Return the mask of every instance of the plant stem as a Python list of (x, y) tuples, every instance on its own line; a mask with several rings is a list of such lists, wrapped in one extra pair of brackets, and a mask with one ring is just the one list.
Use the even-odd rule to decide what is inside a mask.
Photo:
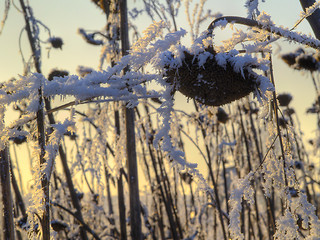
[[(317, 9), (313, 12), (314, 13), (306, 18), (314, 33), (317, 39), (320, 39), (320, 24), (319, 20), (320, 16), (320, 10), (318, 9)], [(306, 10), (306, 8), (310, 7), (317, 1), (313, 0), (300, 0), (300, 3), (304, 11)]]
[[(63, 148), (60, 144), (58, 150), (66, 180), (70, 195), (72, 204), (76, 211), (77, 218), (81, 219), (83, 222), (83, 218), (81, 210), (81, 206), (73, 183), (71, 174), (67, 161), (67, 157)], [(82, 239), (88, 239), (87, 235), (85, 231), (81, 225), (80, 228), (80, 234)], [(49, 99), (45, 98), (45, 106), (47, 111), (51, 111), (51, 104)], [(55, 124), (56, 122), (52, 113), (48, 113), (48, 118), (51, 125)]]
[(11, 193), (10, 174), (10, 166), (7, 147), (0, 151), (0, 184), (2, 200), (3, 208), (2, 214), (3, 212), (2, 228), (1, 239), (12, 240), (16, 239), (15, 238), (14, 230), (13, 209), (13, 201)]
[(77, 214), (72, 212), (72, 211), (65, 207), (55, 202), (51, 202), (51, 204), (60, 208), (67, 212), (78, 220), (86, 231), (88, 231), (95, 239), (100, 240), (99, 236), (82, 220), (84, 219), (80, 219), (77, 215)]
[[(127, 239), (126, 220), (126, 212), (125, 201), (123, 185), (123, 177), (122, 179), (123, 171), (124, 171), (123, 168), (120, 168), (119, 177), (117, 180), (118, 200), (119, 217), (120, 223), (120, 238), (121, 240), (125, 240)], [(117, 142), (120, 136), (120, 117), (119, 112), (117, 109), (114, 113), (115, 119), (115, 126), (116, 128), (117, 138), (116, 140)]]
[[(277, 102), (276, 91), (274, 91), (273, 94), (273, 106), (274, 110), (275, 118), (277, 129), (277, 133), (279, 137), (279, 140), (281, 152), (282, 157), (283, 169), (285, 186), (288, 187), (288, 181), (286, 171), (286, 160), (285, 153), (283, 145), (283, 143), (280, 126), (279, 125), (278, 106)], [(270, 55), (270, 76), (272, 84), (275, 86), (275, 83), (273, 73), (272, 60)]]
[(208, 28), (208, 35), (212, 34), (213, 31), (219, 21), (226, 21), (229, 23), (235, 23), (245, 25), (251, 27), (256, 27), (260, 29), (265, 30), (269, 32), (288, 39), (289, 40), (297, 42), (308, 46), (317, 50), (320, 48), (320, 42), (316, 42), (311, 40), (307, 37), (303, 39), (303, 36), (298, 36), (300, 37), (291, 34), (286, 35), (284, 34), (282, 29), (275, 26), (271, 26), (265, 25), (262, 24), (257, 21), (251, 19), (233, 16), (225, 16), (216, 19), (212, 21)]
[[(43, 190), (44, 196), (44, 211), (41, 217), (42, 235), (43, 240), (50, 240), (50, 211), (49, 198), (50, 200), (49, 193), (49, 183), (50, 179), (46, 178), (51, 174), (46, 175), (44, 172), (43, 175), (38, 177), (42, 178), (41, 179), (41, 186)], [(40, 61), (40, 48), (38, 45), (40, 40), (35, 37), (30, 24), (30, 10), (28, 6), (28, 10), (23, 0), (20, 0), (20, 4), (24, 15), (26, 25), (26, 29), (33, 56), (35, 67), (37, 72), (41, 74)], [(42, 84), (40, 81), (38, 90), (39, 100), (39, 108), (36, 115), (37, 116), (38, 136), (38, 142), (40, 149), (40, 154), (39, 159), (40, 169), (46, 162), (44, 157), (45, 155), (45, 139), (44, 120), (43, 101)]]
[[(140, 213), (141, 211), (140, 206), (140, 202), (138, 180), (138, 173), (136, 152), (135, 133), (135, 122), (134, 109), (125, 107), (125, 112), (127, 144), (127, 166), (129, 179), (128, 180), (129, 183), (130, 207), (131, 237), (136, 240), (142, 240), (141, 220)], [(128, 26), (127, 9), (127, 0), (120, 0), (120, 12), (121, 38), (122, 56), (126, 55), (129, 48)]]

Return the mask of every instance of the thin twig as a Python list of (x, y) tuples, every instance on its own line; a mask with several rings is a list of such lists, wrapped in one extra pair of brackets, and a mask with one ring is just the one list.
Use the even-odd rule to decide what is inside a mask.
[(67, 212), (79, 221), (85, 230), (89, 232), (94, 238), (100, 240), (100, 237), (85, 223), (82, 219), (78, 217), (76, 213), (74, 213), (70, 210), (63, 206), (55, 202), (51, 202), (53, 201), (49, 202), (54, 206), (56, 206), (62, 209)]

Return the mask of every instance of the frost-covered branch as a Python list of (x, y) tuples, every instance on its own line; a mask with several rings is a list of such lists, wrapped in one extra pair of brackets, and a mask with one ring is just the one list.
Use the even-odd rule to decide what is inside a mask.
[(235, 23), (245, 25), (251, 27), (255, 27), (259, 29), (264, 30), (292, 41), (306, 45), (315, 49), (320, 49), (320, 41), (304, 34), (302, 34), (290, 31), (288, 28), (282, 27), (278, 27), (273, 24), (270, 24), (270, 21), (264, 22), (264, 20), (260, 15), (260, 21), (253, 20), (245, 18), (232, 16), (226, 16), (214, 20), (209, 26), (208, 29), (208, 35), (212, 34), (215, 27), (220, 26), (224, 26), (228, 23)]
[(300, 0), (300, 2), (307, 16), (309, 12), (312, 13), (312, 14), (306, 17), (317, 39), (320, 39), (320, 21), (319, 23), (320, 15), (320, 11), (318, 3), (320, 3), (313, 0)]
[[(319, 9), (320, 3), (320, 1), (316, 2), (314, 2), (314, 4), (312, 6), (305, 8), (305, 11), (300, 12), (300, 18), (294, 25), (291, 29), (291, 30), (297, 27), (302, 21), (310, 16), (318, 9)], [(299, 1), (302, 2), (304, 1)]]

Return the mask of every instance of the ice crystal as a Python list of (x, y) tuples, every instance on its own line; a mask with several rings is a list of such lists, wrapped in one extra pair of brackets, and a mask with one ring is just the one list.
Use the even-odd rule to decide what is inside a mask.
[(301, 237), (298, 232), (298, 227), (296, 223), (296, 220), (292, 214), (288, 209), (286, 209), (284, 215), (279, 218), (276, 222), (277, 228), (277, 230), (274, 236), (274, 239), (301, 239)]
[(240, 220), (240, 215), (242, 208), (242, 199), (246, 200), (248, 203), (253, 204), (254, 202), (253, 196), (254, 190), (252, 189), (250, 181), (252, 180), (253, 174), (251, 171), (244, 179), (239, 179), (236, 184), (236, 189), (232, 190), (229, 202), (231, 209), (229, 216), (230, 219), (229, 230), (233, 239), (244, 239), (243, 233), (241, 233)]

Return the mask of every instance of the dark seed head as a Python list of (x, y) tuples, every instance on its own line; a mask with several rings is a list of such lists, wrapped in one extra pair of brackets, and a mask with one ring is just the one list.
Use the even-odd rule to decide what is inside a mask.
[(292, 53), (287, 53), (289, 54), (285, 54), (281, 56), (281, 58), (284, 62), (290, 66), (294, 65), (296, 62), (296, 54)]
[(318, 63), (315, 58), (311, 55), (301, 55), (296, 58), (297, 68), (300, 69), (304, 69), (310, 71), (314, 71), (318, 70), (319, 66)]
[(95, 70), (89, 67), (82, 66), (78, 66), (77, 70), (78, 74), (82, 77), (87, 76), (85, 75), (89, 74)]
[(19, 145), (27, 141), (27, 137), (23, 135), (19, 135), (21, 136), (14, 137), (10, 137), (9, 140), (12, 140), (15, 144)]
[(284, 94), (279, 94), (277, 97), (277, 98), (279, 102), (280, 106), (288, 106), (292, 99), (292, 96), (290, 94), (286, 94), (286, 93)]
[(229, 117), (228, 115), (223, 108), (219, 107), (218, 110), (218, 112), (216, 114), (218, 122), (221, 123), (225, 124), (228, 121)]
[(279, 120), (279, 126), (283, 128), (286, 128), (287, 123), (288, 124), (287, 120), (282, 117), (280, 117)]
[(295, 168), (298, 169), (302, 169), (303, 165), (302, 162), (298, 161), (295, 161), (294, 164)]
[(51, 44), (53, 48), (58, 48), (62, 49), (63, 41), (60, 37), (51, 37), (53, 38), (49, 38), (49, 40), (48, 40)]
[(188, 184), (190, 184), (191, 183), (193, 179), (192, 175), (187, 172), (183, 172), (185, 173), (180, 173), (180, 175), (183, 181), (187, 183)]
[(184, 53), (184, 58), (180, 67), (176, 68), (171, 68), (167, 67), (166, 76), (168, 82), (176, 86), (176, 89), (186, 96), (194, 99), (203, 104), (211, 106), (220, 106), (232, 102), (245, 96), (254, 91), (256, 85), (255, 78), (252, 74), (250, 74), (248, 69), (244, 68), (242, 73), (236, 72), (229, 61), (226, 63), (225, 67), (220, 66), (217, 62), (215, 58), (216, 53), (213, 50), (207, 51), (212, 54), (200, 68), (199, 65), (199, 61), (198, 57), (186, 51)]
[(52, 220), (51, 222), (51, 226), (53, 230), (57, 232), (65, 230), (67, 227), (68, 229), (68, 225), (64, 222), (56, 220)]
[(69, 74), (69, 72), (68, 71), (58, 70), (55, 69), (51, 71), (48, 76), (48, 80), (51, 81), (52, 81), (54, 77), (61, 77), (68, 76)]
[(295, 110), (292, 108), (287, 108), (289, 109), (285, 109), (284, 112), (286, 115), (291, 115), (295, 113)]

